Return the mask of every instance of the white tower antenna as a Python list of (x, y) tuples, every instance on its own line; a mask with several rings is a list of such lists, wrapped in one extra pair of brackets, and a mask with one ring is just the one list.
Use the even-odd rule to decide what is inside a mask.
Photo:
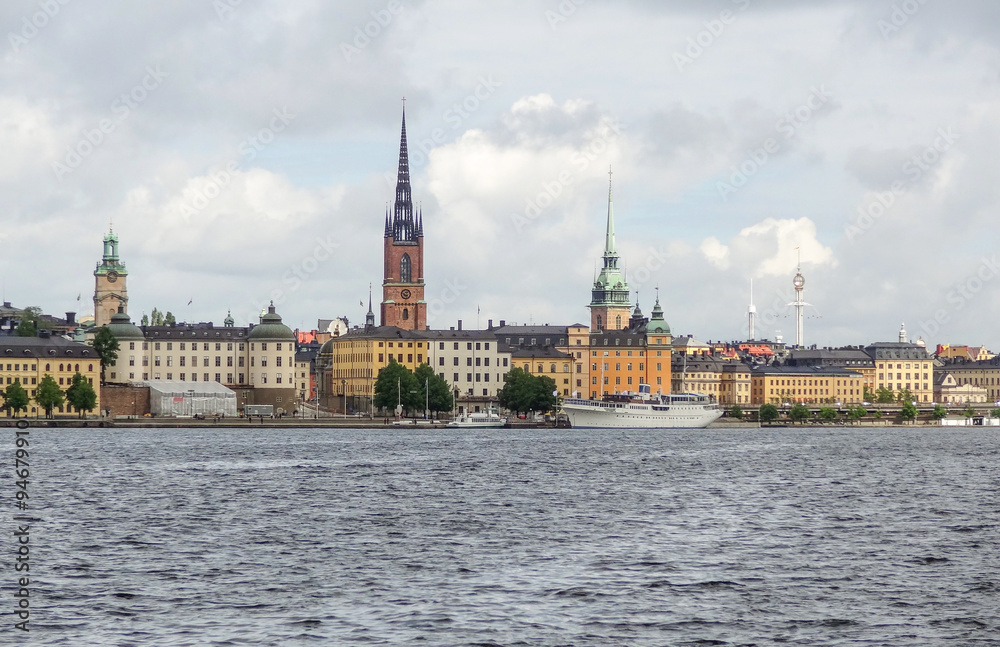
[(750, 282), (750, 301), (748, 309), (748, 315), (749, 341), (755, 341), (755, 326), (756, 308), (753, 301), (753, 282), (751, 277)]
[(796, 292), (794, 302), (787, 305), (795, 307), (796, 347), (800, 348), (804, 348), (803, 307), (811, 305), (803, 301), (803, 296), (804, 278), (801, 272), (800, 248), (796, 248), (798, 258), (797, 265), (797, 273), (793, 279), (793, 285)]

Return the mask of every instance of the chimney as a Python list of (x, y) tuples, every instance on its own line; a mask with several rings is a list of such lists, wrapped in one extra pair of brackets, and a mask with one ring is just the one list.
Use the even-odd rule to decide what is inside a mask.
[(71, 326), (75, 326), (76, 322), (75, 321), (75, 312), (66, 312), (66, 318), (67, 324)]
[(488, 321), (488, 330), (492, 330), (493, 328), (493, 321), (494, 320), (490, 319)]
[(458, 320), (457, 324), (459, 325), (457, 327), (460, 332), (463, 328), (463, 324), (462, 320)]
[(506, 323), (505, 320), (500, 320), (499, 325), (501, 328), (505, 326)]

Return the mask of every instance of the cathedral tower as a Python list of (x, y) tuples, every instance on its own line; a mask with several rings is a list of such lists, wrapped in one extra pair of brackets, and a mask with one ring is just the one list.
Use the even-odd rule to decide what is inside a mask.
[(423, 244), (422, 213), (414, 214), (409, 175), (404, 106), (395, 199), (391, 215), (387, 209), (384, 234), (384, 265), (383, 298), (381, 305), (381, 325), (398, 327), (409, 330), (426, 330), (427, 305), (424, 299)]
[(102, 261), (98, 263), (95, 271), (94, 316), (96, 327), (111, 323), (112, 318), (119, 310), (119, 306), (123, 307), (123, 312), (127, 313), (127, 304), (128, 300), (126, 287), (127, 271), (124, 264), (120, 260), (118, 254), (118, 237), (110, 228), (108, 233), (104, 238), (104, 251)]
[(630, 316), (630, 295), (626, 279), (623, 272), (619, 267), (619, 257), (616, 249), (611, 184), (609, 170), (609, 193), (605, 248), (602, 260), (604, 264), (595, 280), (592, 292), (592, 301), (589, 307), (591, 311), (591, 331), (607, 330), (620, 330), (627, 327)]

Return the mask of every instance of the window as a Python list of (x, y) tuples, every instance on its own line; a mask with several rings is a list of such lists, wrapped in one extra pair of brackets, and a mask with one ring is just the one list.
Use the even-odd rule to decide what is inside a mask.
[(404, 321), (408, 320), (409, 316), (408, 309), (404, 307), (402, 314), (402, 318)]
[(172, 344), (171, 342), (167, 342), (166, 345), (166, 350), (170, 351), (171, 349), (172, 351)]
[(129, 350), (135, 350), (135, 342), (130, 342), (129, 345)]
[[(412, 282), (411, 276), (411, 260), (408, 254), (404, 253), (400, 261), (400, 282), (404, 283), (408, 283)], [(405, 315), (406, 310), (404, 310), (404, 319), (406, 318)]]
[(281, 367), (282, 365), (282, 357), (278, 356), (276, 359), (276, 366)]
[(276, 350), (281, 351), (282, 349), (282, 344), (283, 343), (279, 342), (277, 343), (276, 344)]
[(445, 364), (444, 358), (443, 357), (439, 357), (439, 366), (444, 366)]

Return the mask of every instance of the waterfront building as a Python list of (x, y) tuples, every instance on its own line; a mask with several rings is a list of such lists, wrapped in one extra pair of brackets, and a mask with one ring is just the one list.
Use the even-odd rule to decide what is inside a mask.
[[(1000, 357), (994, 357), (988, 360), (981, 360), (977, 361), (958, 359), (939, 360), (934, 368), (935, 384), (935, 401), (944, 401), (938, 399), (937, 386), (939, 379), (939, 375), (949, 374), (955, 379), (955, 386), (981, 388), (985, 390), (986, 401), (994, 403), (1000, 402)], [(974, 394), (970, 390), (969, 395)], [(942, 394), (946, 391), (942, 389)]]
[(709, 344), (700, 341), (690, 335), (683, 336), (673, 337), (671, 343), (673, 354), (678, 355), (685, 355), (689, 357), (712, 355), (712, 348)]
[[(93, 386), (98, 395), (95, 413), (101, 411), (100, 386), (100, 358), (91, 346), (51, 335), (46, 331), (35, 337), (0, 336), (0, 383), (3, 389), (16, 382), (20, 383), (30, 398), (27, 414), (33, 416), (45, 413), (34, 400), (38, 385), (44, 376), (51, 375), (63, 391), (71, 385), (73, 376), (78, 372)], [(79, 414), (67, 403), (53, 410), (54, 414)]]
[(987, 403), (989, 394), (987, 388), (970, 383), (962, 383), (949, 371), (943, 369), (934, 371), (934, 402), (951, 406), (966, 404)]
[(788, 366), (807, 367), (832, 367), (841, 368), (861, 373), (864, 379), (864, 386), (874, 393), (876, 389), (876, 365), (871, 355), (860, 347), (845, 347), (834, 349), (827, 348), (821, 349), (792, 349), (786, 362)]
[(496, 404), (497, 395), (504, 385), (504, 377), (511, 367), (512, 355), (510, 347), (506, 347), (497, 338), (496, 329), (492, 329), (492, 321), (486, 330), (464, 330), (459, 320), (457, 329), (424, 331), (423, 335), (428, 344), (429, 363), (437, 375), (447, 382), (455, 398), (455, 409), (458, 413), (483, 411)]
[(119, 256), (118, 246), (119, 242), (118, 237), (111, 229), (104, 238), (104, 248), (102, 260), (98, 263), (94, 273), (95, 280), (94, 305), (94, 326), (101, 326), (111, 322), (112, 318), (120, 309), (127, 314), (128, 295), (126, 286), (128, 271)]
[(380, 322), (382, 326), (397, 327), (406, 330), (426, 330), (427, 303), (424, 298), (424, 238), (421, 212), (414, 213), (410, 184), (404, 107), (403, 113), (395, 198), (391, 214), (387, 209), (385, 220), (383, 257), (384, 261), (383, 295)]
[(773, 404), (778, 405), (799, 403), (812, 404), (826, 404), (843, 406), (859, 404), (863, 401), (864, 378), (859, 372), (833, 367), (760, 366), (751, 369), (751, 405)]
[[(883, 387), (893, 392), (894, 396), (908, 390), (916, 403), (929, 403), (933, 401), (933, 362), (924, 346), (906, 341), (878, 342), (870, 345), (864, 349), (873, 360), (875, 365), (875, 391)], [(905, 339), (905, 331), (901, 331), (899, 339)]]
[(992, 359), (995, 355), (984, 346), (951, 345), (947, 344), (939, 344), (936, 349), (935, 357), (939, 359), (962, 359), (974, 361), (980, 361)]

